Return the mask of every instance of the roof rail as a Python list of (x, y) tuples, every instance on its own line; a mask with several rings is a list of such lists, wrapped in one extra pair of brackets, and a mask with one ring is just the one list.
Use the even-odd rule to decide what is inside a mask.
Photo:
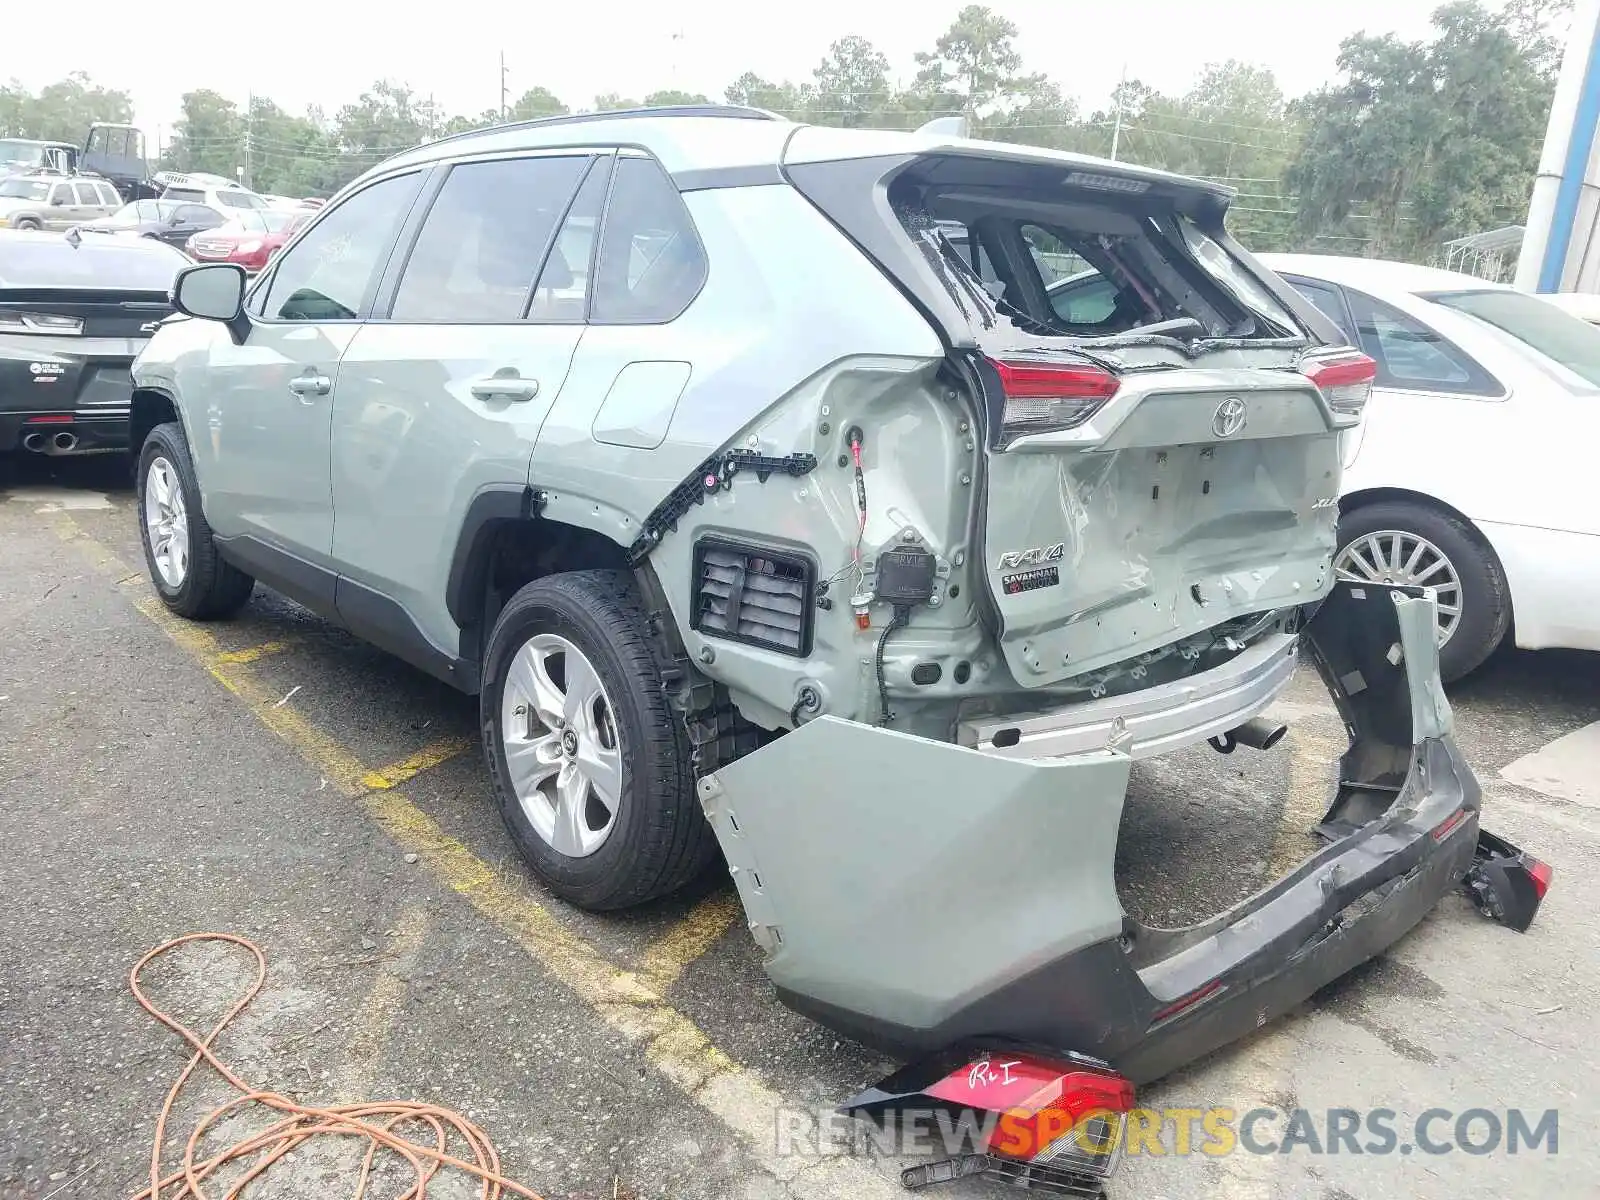
[(632, 108), (560, 115), (478, 127), (424, 142), (420, 146), (432, 146), (486, 134), (606, 120), (646, 117), (681, 117), (720, 118), (777, 121), (785, 118), (770, 111), (747, 106), (708, 104), (641, 106)]

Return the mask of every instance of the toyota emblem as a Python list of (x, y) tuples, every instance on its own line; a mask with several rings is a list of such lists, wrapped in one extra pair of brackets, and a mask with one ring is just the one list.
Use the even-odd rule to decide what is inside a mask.
[(1229, 397), (1218, 406), (1213, 416), (1212, 427), (1217, 437), (1222, 438), (1232, 437), (1243, 429), (1246, 422), (1247, 408), (1245, 402), (1238, 397)]

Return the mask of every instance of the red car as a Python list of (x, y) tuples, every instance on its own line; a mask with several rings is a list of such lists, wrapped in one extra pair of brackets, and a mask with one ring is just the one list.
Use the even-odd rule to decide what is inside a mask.
[(189, 257), (201, 262), (231, 262), (242, 266), (249, 275), (264, 269), (272, 255), (315, 215), (313, 211), (283, 212), (264, 210), (243, 215), (224, 226), (194, 234), (184, 245)]

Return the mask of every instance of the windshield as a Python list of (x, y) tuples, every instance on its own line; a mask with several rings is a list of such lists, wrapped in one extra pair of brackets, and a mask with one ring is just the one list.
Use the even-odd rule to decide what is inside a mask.
[(1477, 318), (1511, 336), (1536, 352), (1572, 372), (1591, 385), (1600, 387), (1600, 330), (1541, 299), (1521, 292), (1496, 290), (1429, 294), (1424, 298)]
[(0, 140), (0, 164), (12, 165), (16, 164), (27, 165), (38, 165), (44, 161), (44, 146), (38, 143), (20, 140)]
[(49, 182), (23, 179), (11, 179), (0, 183), (0, 198), (13, 198), (34, 201), (43, 201), (47, 199), (51, 185)]

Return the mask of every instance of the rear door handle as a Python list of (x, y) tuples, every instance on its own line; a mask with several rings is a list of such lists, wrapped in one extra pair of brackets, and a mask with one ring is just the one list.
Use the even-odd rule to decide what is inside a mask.
[(521, 377), (514, 369), (506, 368), (487, 378), (471, 383), (469, 391), (478, 400), (507, 399), (517, 401), (527, 401), (537, 396), (539, 389), (538, 380)]
[(326, 396), (331, 390), (332, 382), (329, 377), (310, 371), (292, 379), (288, 385), (289, 392), (298, 397), (304, 397), (309, 395)]

